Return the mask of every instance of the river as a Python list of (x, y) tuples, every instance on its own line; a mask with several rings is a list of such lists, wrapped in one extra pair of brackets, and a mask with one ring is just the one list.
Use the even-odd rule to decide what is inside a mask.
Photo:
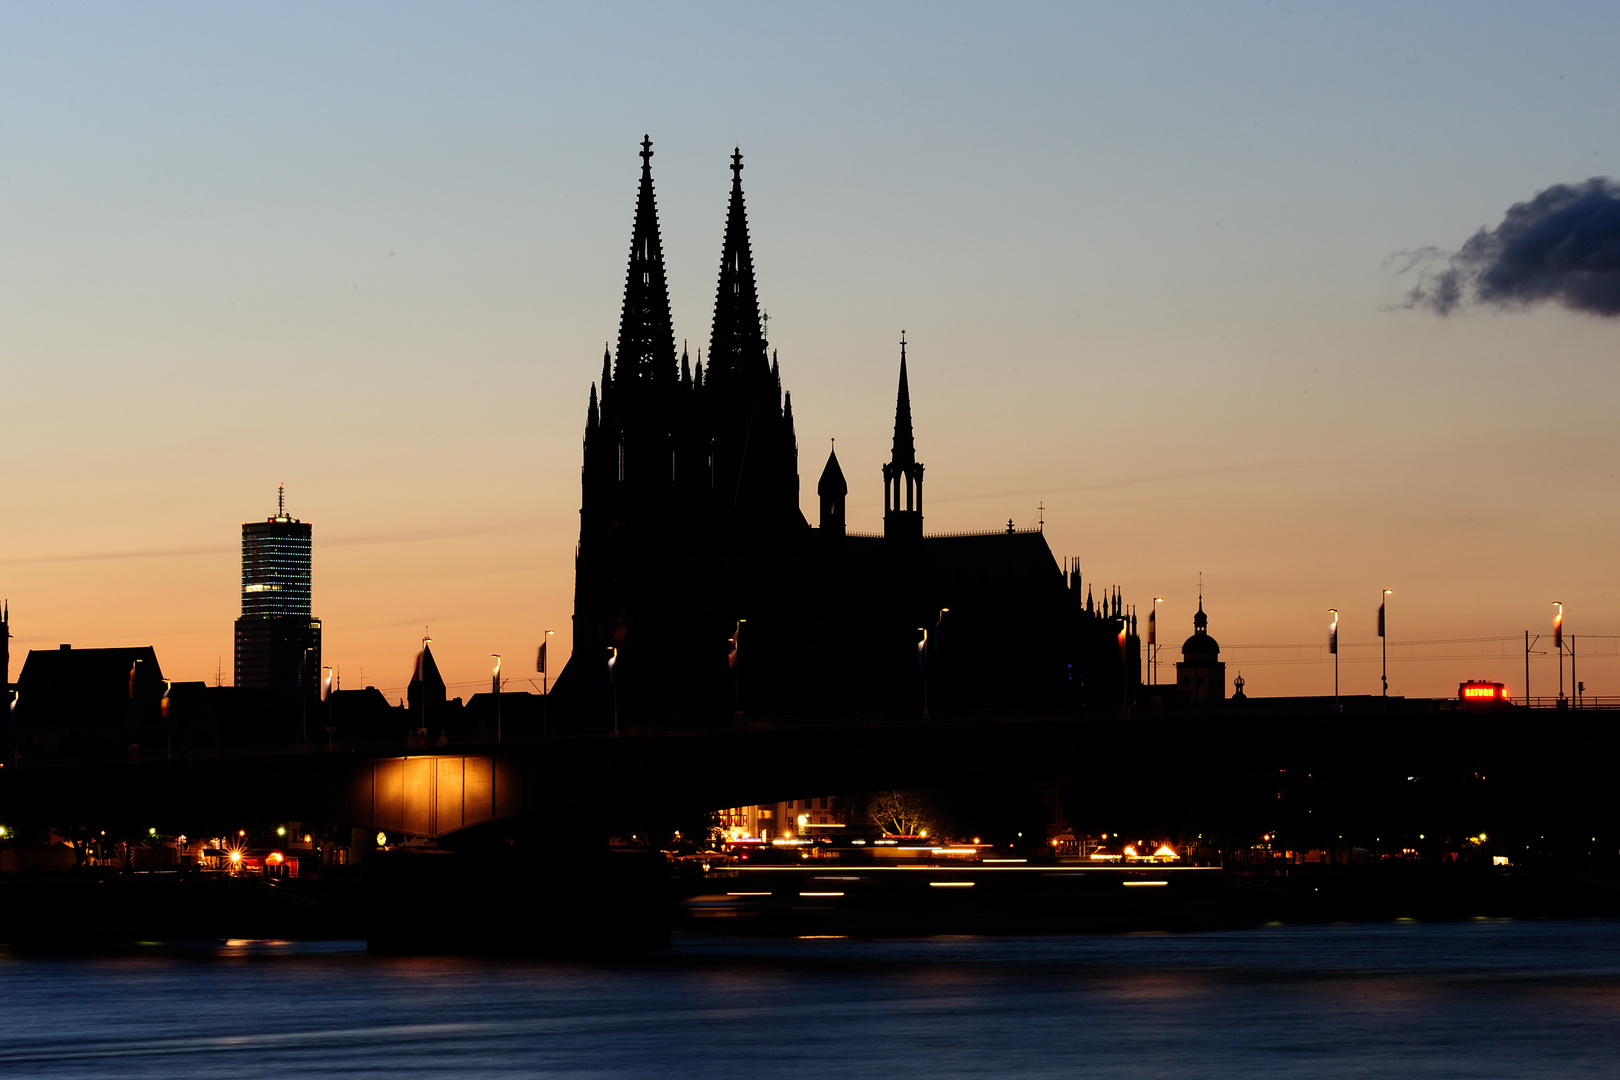
[(357, 943), (232, 942), (217, 946), (145, 947), (118, 956), (44, 957), (0, 953), (0, 1075), (7, 1077), (453, 1076), (458, 1077), (1244, 1077), (1608, 1077), (1620, 1073), (1620, 922), (1478, 922), (1284, 926), (1209, 933), (1033, 938), (941, 938), (901, 941), (707, 939), (682, 936), (664, 953), (595, 963), (373, 958)]

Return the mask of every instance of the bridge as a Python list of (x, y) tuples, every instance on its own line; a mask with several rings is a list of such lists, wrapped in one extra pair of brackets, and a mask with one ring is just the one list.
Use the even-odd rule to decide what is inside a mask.
[(1236, 841), (1278, 829), (1328, 836), (1407, 830), (1600, 836), (1620, 833), (1612, 775), (1620, 733), (1605, 712), (1459, 709), (1435, 702), (1363, 699), (1335, 712), (1320, 700), (1268, 705), (1251, 705), (1134, 716), (996, 717), (925, 723), (824, 718), (741, 725), (735, 730), (623, 735), (572, 735), (405, 754), (359, 748), (247, 753), (138, 764), (26, 762), (0, 771), (0, 820), (8, 824), (216, 835), (279, 820), (435, 839), (494, 830), (582, 831), (600, 837), (692, 818), (725, 807), (862, 791), (1062, 782), (1070, 817), (1109, 827), (1177, 834), (1191, 830)]

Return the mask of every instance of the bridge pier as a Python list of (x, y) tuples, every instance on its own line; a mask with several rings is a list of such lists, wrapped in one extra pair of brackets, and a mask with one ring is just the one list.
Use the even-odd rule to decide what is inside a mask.
[(563, 955), (664, 947), (669, 943), (670, 915), (663, 857), (657, 852), (612, 852), (605, 843), (560, 851), (550, 847), (542, 854), (521, 844), (488, 845), (472, 850), (402, 847), (373, 854), (367, 867), (365, 926), (368, 950), (383, 954), (477, 954), (503, 956)]

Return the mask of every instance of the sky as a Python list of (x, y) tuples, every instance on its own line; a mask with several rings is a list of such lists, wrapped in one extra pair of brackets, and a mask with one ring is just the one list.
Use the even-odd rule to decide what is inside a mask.
[[(1414, 253), (1450, 253), (1547, 188), (1620, 174), (1619, 8), (1609, 4), (602, 4), (7, 4), (0, 14), (0, 595), (11, 600), (14, 677), (25, 649), (152, 644), (169, 678), (231, 681), (241, 522), (270, 516), (282, 482), (291, 512), (315, 525), (314, 607), (343, 686), (402, 692), (425, 632), (449, 683), (486, 686), (492, 652), (521, 680), (546, 629), (568, 648), (586, 395), (618, 322), (643, 134), (649, 135), (678, 338), (707, 342), (733, 149), (740, 146), (759, 289), (794, 407), (807, 512), (831, 438), (850, 482), (850, 528), (878, 529), (902, 329), (906, 333), (918, 455), (929, 467), (928, 531), (1043, 525), (1054, 552), (1146, 613), (1157, 595), (1163, 643), (1189, 634), (1201, 576), (1210, 630), (1252, 695), (1332, 692), (1327, 609), (1340, 608), (1342, 692), (1378, 692), (1375, 611), (1388, 587), (1390, 693), (1449, 697), (1463, 677), (1524, 683), (1523, 633), (1546, 634), (1559, 599), (1589, 694), (1620, 696), (1620, 567), (1615, 558), (1620, 319), (1557, 302), (1412, 305)], [(1556, 691), (1551, 653), (1531, 660), (1531, 694)]]

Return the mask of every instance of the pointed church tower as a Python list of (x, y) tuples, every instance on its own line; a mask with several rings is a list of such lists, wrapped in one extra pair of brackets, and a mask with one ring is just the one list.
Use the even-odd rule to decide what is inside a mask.
[(733, 182), (727, 216), (709, 352), (707, 377), (710, 385), (752, 394), (756, 382), (768, 369), (741, 179), (743, 167), (739, 148), (732, 155)]
[(906, 343), (902, 333), (901, 357), (894, 436), (891, 462), (883, 466), (885, 489), (884, 535), (886, 539), (909, 542), (922, 540), (922, 486), (924, 466), (916, 461), (906, 360)]
[(640, 154), (643, 161), (617, 348), (617, 379), (671, 384), (678, 378), (669, 299), (650, 164), (652, 155), (650, 138), (644, 137)]
[(724, 237), (704, 389), (712, 435), (713, 496), (717, 510), (732, 518), (732, 525), (746, 529), (775, 527), (785, 521), (807, 527), (798, 505), (797, 449), (791, 428), (791, 414), (784, 412), (780, 373), (768, 353), (765, 326), (759, 304), (741, 179), (742, 155), (734, 149), (731, 166), (733, 178)]

